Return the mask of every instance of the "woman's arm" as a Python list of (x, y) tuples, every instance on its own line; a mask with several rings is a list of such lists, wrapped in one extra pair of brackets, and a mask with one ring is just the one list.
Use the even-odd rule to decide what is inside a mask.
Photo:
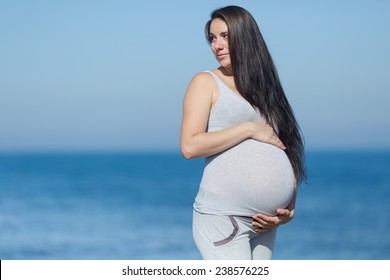
[(260, 122), (244, 122), (230, 128), (214, 132), (206, 132), (210, 111), (217, 98), (218, 90), (214, 78), (208, 73), (199, 73), (192, 79), (184, 97), (183, 110), (183, 115), (180, 138), (181, 152), (186, 159), (190, 159), (198, 157), (203, 157), (215, 154), (225, 150), (239, 143), (248, 138), (252, 138), (257, 140), (275, 145), (283, 149), (284, 147), (276, 135), (271, 127), (264, 123)]

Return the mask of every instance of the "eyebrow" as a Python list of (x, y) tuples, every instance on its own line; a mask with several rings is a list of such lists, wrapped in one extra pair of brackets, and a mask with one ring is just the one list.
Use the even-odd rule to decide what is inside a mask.
[[(227, 35), (228, 33), (228, 31), (223, 31), (225, 32), (221, 32), (220, 35)], [(210, 36), (216, 36), (214, 33), (210, 32), (209, 35)]]

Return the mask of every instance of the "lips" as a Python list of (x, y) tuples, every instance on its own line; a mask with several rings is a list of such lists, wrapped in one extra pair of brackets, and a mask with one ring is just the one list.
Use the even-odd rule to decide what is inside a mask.
[(228, 54), (217, 54), (218, 59), (220, 59), (220, 60), (228, 56)]

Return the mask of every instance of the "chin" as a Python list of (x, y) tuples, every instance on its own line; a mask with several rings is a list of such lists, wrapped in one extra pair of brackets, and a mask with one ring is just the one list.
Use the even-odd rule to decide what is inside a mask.
[(231, 68), (231, 64), (230, 61), (226, 61), (222, 60), (223, 61), (219, 61), (219, 64), (224, 68)]

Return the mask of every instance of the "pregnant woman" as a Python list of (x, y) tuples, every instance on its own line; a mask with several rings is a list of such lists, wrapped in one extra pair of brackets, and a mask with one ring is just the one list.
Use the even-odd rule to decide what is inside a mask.
[(181, 131), (181, 151), (186, 159), (205, 157), (205, 166), (198, 194), (194, 202), (193, 231), (195, 243), (204, 259), (271, 259), (277, 227), (288, 222), (293, 218), (298, 184), (305, 176), (303, 140), (292, 110), (284, 93), (271, 57), (255, 20), (245, 9), (235, 6), (228, 6), (214, 11), (206, 25), (205, 31), (213, 53), (221, 66), (217, 69), (196, 74), (191, 81), (184, 98), (183, 116)]

